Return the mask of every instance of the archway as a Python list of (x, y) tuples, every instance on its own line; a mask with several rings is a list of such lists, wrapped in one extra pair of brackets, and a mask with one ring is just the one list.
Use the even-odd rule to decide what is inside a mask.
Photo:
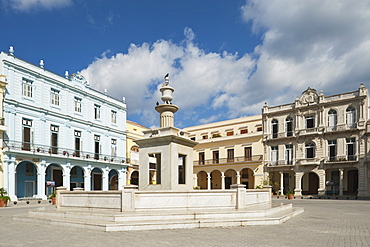
[(129, 184), (135, 185), (139, 185), (139, 172), (137, 171), (133, 171), (131, 174), (131, 183)]
[(72, 190), (75, 188), (84, 188), (84, 171), (82, 167), (78, 166), (75, 166), (71, 169), (70, 174), (70, 190)]
[(220, 171), (216, 170), (215, 170), (211, 172), (211, 189), (220, 189), (222, 188), (221, 173)]
[(58, 164), (53, 163), (49, 165), (46, 170), (45, 180), (48, 181), (54, 181), (54, 187), (46, 187), (46, 194), (49, 195), (53, 192), (54, 188), (61, 186), (63, 186), (63, 172), (62, 167)]
[(229, 170), (225, 171), (225, 189), (230, 189), (230, 188), (232, 184), (236, 184), (237, 183), (236, 178), (236, 171), (232, 169), (227, 169)]
[(254, 179), (253, 170), (249, 168), (245, 168), (240, 171), (241, 180), (241, 184), (242, 184), (246, 185), (246, 189), (254, 189), (255, 187)]
[(200, 171), (199, 173), (198, 171), (197, 177), (197, 181), (198, 185), (200, 188), (201, 189), (207, 189), (207, 173), (204, 171)]
[(91, 172), (91, 190), (102, 190), (102, 170), (98, 168), (94, 168)]
[(37, 169), (35, 164), (31, 162), (27, 161), (23, 161), (17, 165), (16, 170), (16, 194), (18, 198), (27, 197), (35, 197), (37, 193)]
[(319, 184), (319, 178), (317, 174), (313, 172), (309, 172), (308, 174), (304, 174), (302, 178), (302, 194), (305, 195), (313, 195), (318, 194)]
[(112, 169), (109, 173), (109, 190), (118, 190), (118, 172), (116, 170)]

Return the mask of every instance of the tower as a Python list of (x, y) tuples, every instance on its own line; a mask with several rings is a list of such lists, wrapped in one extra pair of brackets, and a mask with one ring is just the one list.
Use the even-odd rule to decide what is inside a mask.
[(169, 84), (169, 75), (165, 75), (165, 82), (160, 89), (163, 104), (157, 104), (155, 109), (160, 115), (160, 128), (144, 131), (144, 139), (134, 141), (140, 146), (139, 161), (139, 190), (168, 190), (185, 191), (193, 189), (193, 147), (198, 143), (189, 139), (189, 133), (174, 127), (174, 114), (179, 108), (172, 104), (172, 94), (174, 90)]

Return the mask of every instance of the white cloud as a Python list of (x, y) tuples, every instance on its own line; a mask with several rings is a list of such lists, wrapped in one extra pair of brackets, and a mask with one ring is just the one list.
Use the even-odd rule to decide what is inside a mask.
[(11, 7), (18, 10), (25, 11), (32, 9), (39, 8), (52, 9), (56, 8), (65, 7), (70, 5), (74, 2), (71, 0), (7, 0)]

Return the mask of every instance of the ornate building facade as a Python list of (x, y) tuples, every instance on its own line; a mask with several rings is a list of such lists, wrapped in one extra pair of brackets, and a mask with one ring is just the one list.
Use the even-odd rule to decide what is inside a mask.
[(193, 155), (194, 153), (194, 175), (195, 181), (194, 185), (202, 189), (230, 189), (230, 184), (245, 184), (247, 189), (253, 189), (257, 186), (263, 185), (263, 158), (262, 129), (261, 115), (252, 116), (229, 120), (212, 123), (185, 128), (184, 130), (190, 133), (190, 138), (199, 143), (194, 148)]
[(341, 94), (326, 96), (322, 92), (318, 93), (315, 89), (308, 88), (301, 96), (296, 98), (294, 103), (270, 107), (266, 103), (262, 110), (264, 155), (265, 159), (265, 171), (273, 181), (280, 185), (280, 193), (291, 191), (297, 196), (304, 195), (346, 195), (369, 196), (368, 183), (368, 168), (366, 164), (368, 148), (366, 127), (368, 119), (368, 91), (362, 83), (358, 90)]
[(126, 173), (127, 169), (126, 156), (126, 105), (124, 100), (118, 100), (90, 88), (88, 83), (82, 75), (78, 73), (71, 75), (67, 74), (63, 77), (45, 69), (43, 61), (37, 66), (14, 56), (12, 47), (8, 53), (2, 52), (1, 57), (0, 74), (5, 76), (7, 84), (4, 105), (4, 111), (5, 125), (9, 128), (5, 131), (3, 140), (4, 160), (3, 166), (4, 176), (4, 186), (7, 190), (12, 200), (31, 197), (45, 199), (52, 190), (52, 186), (64, 186), (71, 190), (76, 187), (80, 187), (86, 190), (108, 190), (117, 189), (126, 183)]

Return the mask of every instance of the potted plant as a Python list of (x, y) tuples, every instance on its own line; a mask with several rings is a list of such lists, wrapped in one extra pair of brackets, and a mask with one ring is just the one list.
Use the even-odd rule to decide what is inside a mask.
[(7, 196), (7, 192), (3, 187), (1, 188), (0, 189), (0, 207), (6, 207), (9, 200), (10, 201), (11, 201), (9, 196)]
[(56, 194), (54, 190), (49, 196), (49, 199), (53, 200), (52, 201), (52, 205), (55, 205), (56, 203)]
[(287, 190), (286, 195), (288, 198), (289, 199), (293, 199), (294, 193), (292, 191), (288, 191)]

